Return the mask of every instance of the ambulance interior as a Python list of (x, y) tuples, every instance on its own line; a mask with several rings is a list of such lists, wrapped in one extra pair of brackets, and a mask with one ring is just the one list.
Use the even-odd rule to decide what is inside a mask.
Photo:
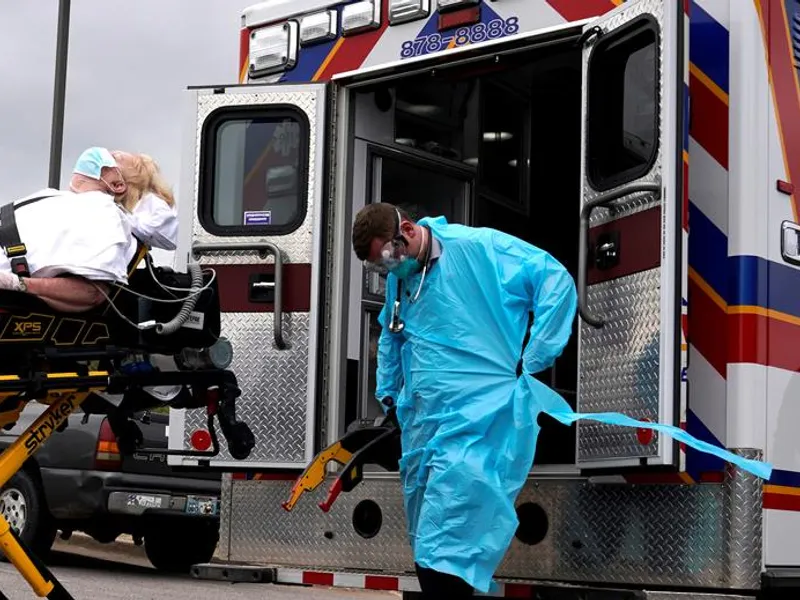
[[(366, 203), (386, 201), (401, 206), (414, 217), (444, 215), (449, 221), (503, 230), (550, 252), (578, 279), (581, 140), (581, 49), (570, 42), (441, 69), (361, 87), (355, 92), (352, 197), (352, 217)], [(605, 91), (599, 98), (608, 117), (600, 126), (614, 129), (608, 139), (619, 140), (613, 148), (595, 148), (610, 171), (624, 169), (652, 152), (652, 137), (643, 152), (631, 151), (630, 139), (647, 140), (647, 130), (655, 121), (652, 74), (653, 54), (640, 44), (613, 54), (602, 74), (619, 97)], [(365, 272), (354, 256), (351, 264), (346, 423), (382, 414), (374, 395), (377, 341), (381, 330), (376, 318), (383, 305), (383, 280)], [(575, 463), (575, 426), (567, 427), (544, 415), (539, 415), (540, 431), (535, 466), (546, 469)], [(551, 369), (537, 375), (575, 407), (578, 376), (577, 319), (569, 344)], [(629, 124), (645, 122), (641, 132)]]

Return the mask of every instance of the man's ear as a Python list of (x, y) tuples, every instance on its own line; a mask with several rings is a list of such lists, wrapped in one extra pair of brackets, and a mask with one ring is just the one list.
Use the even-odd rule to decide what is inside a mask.
[(416, 227), (411, 222), (407, 221), (402, 221), (400, 227), (400, 232), (409, 238), (414, 238), (416, 235)]
[(120, 195), (124, 194), (127, 189), (127, 184), (124, 182), (117, 181), (109, 185), (115, 194)]

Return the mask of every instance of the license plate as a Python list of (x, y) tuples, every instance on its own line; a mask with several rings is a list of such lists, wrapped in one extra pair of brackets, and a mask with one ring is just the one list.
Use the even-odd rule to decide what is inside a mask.
[(186, 513), (195, 515), (208, 516), (216, 516), (219, 512), (219, 498), (207, 497), (190, 496), (187, 498), (186, 509)]
[(163, 498), (159, 496), (155, 496), (139, 494), (129, 494), (127, 500), (127, 506), (141, 508), (162, 508), (163, 504)]

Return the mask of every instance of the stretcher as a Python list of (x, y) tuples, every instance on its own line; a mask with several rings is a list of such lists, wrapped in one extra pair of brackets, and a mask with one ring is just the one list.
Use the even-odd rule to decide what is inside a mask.
[(280, 505), (289, 513), (304, 494), (316, 490), (325, 480), (328, 465), (333, 462), (341, 466), (340, 472), (329, 487), (326, 497), (318, 506), (325, 512), (329, 512), (341, 492), (350, 493), (363, 479), (363, 470), (366, 465), (376, 465), (388, 471), (398, 471), (401, 452), (400, 430), (394, 408), (390, 408), (385, 417), (375, 424), (358, 423), (339, 440), (319, 452), (298, 478), (291, 489), (289, 498)]
[[(152, 267), (146, 247), (142, 246), (131, 267), (128, 285), (109, 293), (105, 304), (83, 313), (60, 313), (32, 294), (13, 291), (0, 292), (0, 427), (12, 429), (28, 402), (41, 402), (49, 407), (0, 456), (0, 487), (6, 484), (31, 456), (68, 424), (68, 416), (79, 409), (88, 414), (106, 414), (122, 453), (166, 453), (163, 449), (142, 448), (142, 434), (130, 418), (135, 412), (166, 404), (163, 398), (152, 392), (155, 387), (172, 386), (179, 391), (167, 402), (171, 408), (206, 410), (211, 449), (186, 451), (168, 450), (166, 454), (191, 455), (206, 461), (221, 452), (214, 422), (218, 424), (234, 459), (245, 459), (256, 443), (250, 427), (236, 418), (235, 406), (240, 390), (234, 373), (213, 360), (196, 360), (224, 341), (220, 336), (220, 310), (215, 274), (202, 273), (195, 264), (188, 274)], [(39, 559), (33, 555), (0, 514), (0, 549), (39, 597), (68, 600), (73, 597)], [(178, 371), (161, 371), (143, 358), (153, 355), (173, 356)], [(177, 360), (189, 349), (194, 360)], [(144, 260), (148, 268), (135, 268)]]

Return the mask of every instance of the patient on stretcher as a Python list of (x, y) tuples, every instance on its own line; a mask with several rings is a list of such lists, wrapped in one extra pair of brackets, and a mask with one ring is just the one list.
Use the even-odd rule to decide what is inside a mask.
[[(83, 312), (107, 301), (110, 284), (126, 284), (131, 266), (141, 246), (174, 249), (177, 236), (177, 216), (171, 191), (162, 178), (155, 162), (148, 156), (116, 151), (113, 155), (105, 148), (89, 148), (77, 160), (68, 191), (45, 189), (13, 203), (12, 224), (0, 225), (0, 242), (7, 252), (0, 255), (0, 289), (28, 292), (39, 297), (55, 309), (64, 312)], [(26, 269), (15, 256), (13, 248), (24, 243)]]

